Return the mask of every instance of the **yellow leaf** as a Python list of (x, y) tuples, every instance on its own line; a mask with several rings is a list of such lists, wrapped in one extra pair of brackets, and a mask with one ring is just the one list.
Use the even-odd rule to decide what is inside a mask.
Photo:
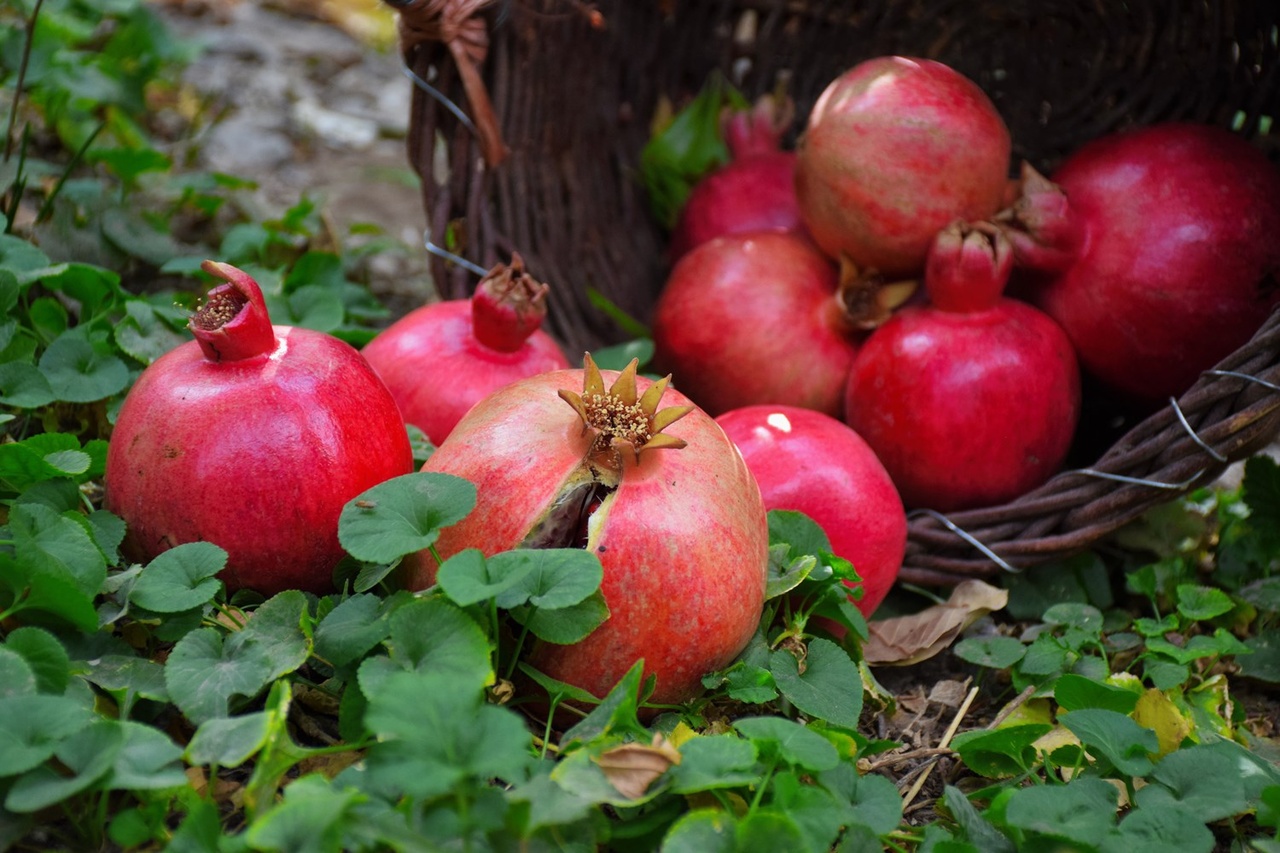
[(1166, 695), (1157, 689), (1150, 688), (1140, 697), (1133, 713), (1133, 719), (1141, 725), (1152, 730), (1156, 733), (1159, 745), (1159, 755), (1163, 756), (1178, 749), (1183, 741), (1192, 731), (1192, 724)]

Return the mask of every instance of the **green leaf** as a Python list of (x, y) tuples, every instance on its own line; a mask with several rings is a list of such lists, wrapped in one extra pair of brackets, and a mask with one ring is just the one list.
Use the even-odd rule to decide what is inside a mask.
[(312, 647), (311, 640), (304, 631), (302, 626), (307, 610), (307, 599), (304, 593), (297, 590), (288, 590), (277, 594), (261, 604), (253, 611), (239, 638), (243, 642), (253, 642), (261, 647), (274, 664), (270, 678), (275, 679), (295, 671), (303, 665), (310, 656)]
[(829, 740), (791, 720), (779, 717), (746, 717), (734, 721), (733, 725), (739, 732), (753, 741), (762, 754), (772, 754), (784, 761), (797, 767), (815, 772), (829, 769), (839, 763), (839, 754)]
[(1006, 804), (1005, 820), (1011, 826), (1027, 831), (1092, 847), (1096, 847), (1108, 833), (1114, 822), (1119, 799), (1119, 790), (1105, 780), (1095, 777), (1081, 777), (1067, 784), (1057, 785), (1038, 785), (1013, 790)]
[(475, 487), (465, 479), (433, 472), (418, 472), (393, 478), (366, 491), (345, 505), (339, 517), (339, 541), (354, 558), (375, 563), (390, 563), (408, 554), (423, 550), (435, 542), (441, 529), (460, 521), (473, 509), (476, 501)]
[(1242, 500), (1250, 509), (1250, 525), (1255, 536), (1264, 540), (1273, 553), (1280, 546), (1280, 464), (1265, 454), (1258, 454), (1245, 461), (1242, 487)]
[[(647, 733), (638, 720), (638, 705), (643, 677), (643, 660), (636, 662), (590, 713), (564, 733), (561, 739), (562, 749), (577, 741), (587, 742), (601, 738), (608, 734), (621, 735)], [(573, 687), (566, 695), (572, 699), (582, 692)]]
[(766, 813), (779, 813), (787, 816), (799, 831), (803, 839), (797, 849), (813, 851), (830, 851), (849, 821), (850, 806), (829, 789), (802, 781), (800, 775), (792, 771), (785, 771), (774, 775), (771, 786), (775, 794)]
[(86, 403), (106, 398), (125, 389), (130, 379), (129, 371), (124, 362), (103, 347), (97, 347), (86, 340), (74, 329), (61, 335), (50, 344), (40, 358), (39, 366), (57, 399), (72, 402)]
[(449, 557), (438, 568), (436, 581), (453, 602), (464, 607), (494, 598), (500, 593), (510, 589), (523, 580), (523, 576), (534, 569), (533, 562), (511, 561), (489, 562), (478, 548), (467, 548)]
[(830, 551), (831, 547), (829, 539), (823, 529), (813, 519), (801, 512), (792, 510), (770, 510), (767, 515), (770, 545), (785, 544), (790, 546), (792, 556), (817, 555)]
[(149, 365), (163, 355), (187, 341), (187, 338), (175, 331), (158, 313), (154, 307), (138, 299), (131, 299), (126, 304), (126, 317), (113, 329), (113, 337), (120, 350), (145, 365)]
[(140, 607), (158, 613), (179, 613), (211, 602), (221, 587), (221, 582), (215, 577), (225, 567), (228, 557), (227, 552), (218, 546), (208, 542), (191, 542), (177, 545), (156, 556), (139, 575), (129, 595), (129, 600)]
[(228, 715), (231, 698), (238, 696), (252, 697), (270, 682), (276, 666), (265, 645), (235, 634), (225, 642), (222, 635), (215, 628), (205, 627), (187, 633), (173, 648), (165, 666), (165, 685), (172, 700), (190, 720), (198, 725), (209, 719)]
[[(21, 656), (29, 667), (34, 677), (36, 690), (41, 693), (60, 694), (65, 692), (69, 683), (71, 664), (67, 651), (59, 640), (50, 632), (42, 628), (31, 626), (22, 626), (11, 631), (5, 641), (5, 648)], [(6, 680), (0, 679), (0, 685), (7, 684)]]
[(903, 812), (902, 795), (890, 779), (874, 773), (859, 773), (851, 762), (843, 762), (832, 770), (819, 774), (819, 781), (832, 791), (845, 799), (852, 807), (847, 817), (849, 823), (863, 826), (869, 829), (877, 836), (887, 835), (901, 824)]
[(1062, 708), (1069, 711), (1091, 708), (1100, 708), (1126, 715), (1130, 714), (1137, 705), (1140, 696), (1137, 692), (1073, 674), (1065, 674), (1054, 682), (1054, 697)]
[(789, 592), (811, 575), (818, 563), (817, 557), (813, 555), (804, 555), (792, 557), (790, 546), (785, 543), (777, 543), (769, 546), (769, 559), (765, 598), (771, 600)]
[(17, 696), (37, 694), (36, 676), (31, 666), (22, 655), (6, 646), (0, 646), (0, 699)]
[(1017, 638), (997, 635), (989, 636), (964, 638), (953, 647), (954, 655), (976, 665), (998, 670), (1008, 668), (1022, 659), (1026, 653), (1026, 646)]
[(391, 653), (387, 658), (375, 657), (364, 660), (359, 669), (359, 682), (364, 693), (371, 697), (379, 693), (386, 680), (402, 671), (413, 671), (433, 674), (451, 680), (453, 691), (478, 693), (495, 682), (488, 638), (482, 628), (460, 608), (439, 598), (416, 599), (400, 607), (391, 615), (388, 645)]
[(181, 763), (182, 749), (162, 731), (154, 726), (131, 721), (120, 721), (124, 736), (124, 743), (114, 762), (105, 787), (114, 790), (140, 791), (176, 788), (190, 784)]
[(723, 788), (746, 787), (757, 781), (759, 776), (754, 769), (758, 752), (751, 742), (734, 735), (718, 734), (691, 738), (680, 746), (681, 762), (670, 769), (671, 781), (670, 792), (677, 794), (689, 794)]
[(39, 611), (57, 617), (86, 632), (96, 631), (99, 626), (98, 613), (94, 606), (93, 596), (82, 591), (78, 581), (46, 563), (25, 560), (20, 563), (0, 550), (0, 581), (14, 594), (25, 593), (21, 603), (21, 610)]
[(517, 622), (527, 626), (532, 634), (542, 640), (561, 645), (568, 645), (579, 642), (584, 639), (609, 618), (610, 612), (602, 594), (597, 591), (578, 603), (565, 607), (554, 609), (518, 607), (510, 613)]
[(39, 408), (47, 405), (57, 398), (46, 376), (34, 365), (18, 362), (0, 363), (0, 404), (22, 409), (30, 409)]
[[(635, 358), (638, 362), (638, 366), (642, 371), (653, 358), (655, 346), (651, 338), (640, 336), (631, 340), (610, 346), (601, 347), (592, 351), (592, 358), (600, 369), (622, 371)], [(643, 335), (647, 330), (635, 320), (628, 318), (631, 322), (630, 330)]]
[(232, 717), (221, 717), (208, 719), (201, 723), (187, 746), (185, 757), (193, 765), (216, 765), (226, 768), (237, 768), (260, 751), (265, 744), (271, 731), (271, 721), (269, 712), (261, 711)]
[(1280, 683), (1280, 638), (1273, 632), (1261, 632), (1245, 641), (1245, 645), (1252, 653), (1240, 656), (1237, 662), (1241, 674), (1248, 677), (1272, 683)]
[(722, 809), (701, 808), (692, 810), (679, 818), (671, 827), (664, 839), (662, 847), (663, 853), (737, 853), (736, 832), (736, 819), (732, 814)]
[(370, 695), (365, 718), (368, 727), (380, 740), (370, 748), (366, 761), (369, 778), (384, 786), (418, 799), (426, 799), (493, 779), (517, 781), (523, 778), (530, 764), (529, 737), (523, 718), (510, 709), (484, 702), (481, 691), (459, 683), (455, 677), (433, 673), (396, 673), (383, 681), (376, 694)]
[(92, 720), (92, 712), (77, 701), (69, 697), (38, 694), (0, 697), (0, 776), (13, 776), (37, 766), (54, 754), (60, 742), (83, 729)]
[(1037, 723), (1012, 725), (990, 730), (978, 730), (960, 733), (953, 738), (951, 746), (960, 756), (965, 765), (978, 774), (990, 778), (1001, 778), (1015, 776), (1029, 769), (1035, 762), (1034, 742), (1053, 728), (1049, 725)]
[(1235, 606), (1230, 596), (1220, 589), (1192, 584), (1181, 584), (1176, 587), (1177, 609), (1185, 618), (1197, 621), (1208, 620), (1230, 612)]
[(593, 552), (580, 549), (517, 549), (497, 553), (487, 559), (493, 574), (500, 577), (516, 577), (517, 581), (496, 597), (497, 606), (508, 609), (527, 603), (541, 609), (565, 608), (582, 602), (599, 589), (603, 576), (603, 568), (597, 555)]
[(1213, 832), (1194, 816), (1171, 806), (1160, 805), (1132, 810), (1103, 841), (1099, 849), (1101, 853), (1167, 853), (1175, 850), (1179, 853), (1212, 853), (1216, 848)]
[(313, 851), (317, 853), (342, 853), (344, 822), (350, 809), (365, 798), (357, 789), (333, 787), (327, 779), (318, 774), (310, 774), (290, 783), (285, 790), (283, 801), (256, 818), (246, 831), (246, 840), (254, 850)]
[(167, 702), (169, 697), (165, 682), (165, 667), (155, 661), (130, 655), (108, 654), (95, 658), (88, 664), (89, 670), (84, 677), (89, 681), (108, 691), (124, 691), (135, 696), (161, 702)]
[(543, 828), (559, 829), (567, 825), (587, 818), (594, 810), (596, 805), (592, 800), (567, 791), (551, 779), (550, 772), (553, 766), (544, 766), (528, 780), (513, 787), (507, 794), (507, 799), (513, 803), (527, 804), (527, 815), (521, 827), (521, 838), (526, 837)]
[(1245, 785), (1247, 768), (1241, 767), (1235, 754), (1219, 748), (1217, 744), (1198, 744), (1169, 753), (1160, 760), (1149, 777), (1155, 784), (1146, 786), (1137, 792), (1137, 804), (1145, 809), (1148, 805), (1167, 804), (1179, 811), (1193, 816), (1202, 823), (1210, 823), (1243, 813), (1249, 809), (1249, 798)]
[(315, 630), (315, 654), (336, 667), (343, 667), (363, 657), (389, 635), (390, 627), (388, 613), (383, 607), (383, 600), (379, 596), (368, 594), (357, 594), (343, 601), (322, 619)]
[(9, 518), (16, 556), (32, 576), (41, 573), (52, 575), (73, 585), (81, 594), (91, 597), (97, 593), (106, 577), (106, 560), (82, 524), (45, 506), (34, 504), (20, 504), (12, 507)]
[(1085, 746), (1104, 757), (1120, 772), (1132, 776), (1144, 776), (1151, 771), (1153, 765), (1150, 756), (1158, 752), (1159, 744), (1155, 732), (1142, 726), (1126, 715), (1113, 710), (1087, 708), (1066, 713), (1059, 716), (1059, 721), (1078, 737)]
[(964, 832), (964, 839), (973, 843), (977, 848), (985, 853), (1016, 853), (1016, 849), (1012, 841), (997, 829), (985, 818), (979, 812), (959, 789), (946, 784), (942, 801), (946, 809)]
[(856, 665), (843, 648), (829, 640), (814, 638), (809, 641), (802, 673), (796, 656), (785, 649), (774, 651), (770, 658), (770, 670), (779, 691), (797, 708), (805, 714), (851, 730), (857, 730), (863, 702), (862, 680)]
[(5, 798), (5, 807), (16, 812), (34, 812), (65, 800), (95, 785), (110, 773), (125, 744), (125, 731), (121, 723), (113, 720), (99, 719), (61, 742), (54, 753), (64, 770), (60, 773), (47, 765), (37, 766), (16, 779)]

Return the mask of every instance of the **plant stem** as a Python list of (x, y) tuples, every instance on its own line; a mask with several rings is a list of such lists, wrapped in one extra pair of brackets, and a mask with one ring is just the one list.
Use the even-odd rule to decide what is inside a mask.
[(105, 121), (99, 123), (81, 146), (74, 154), (51, 191), (42, 204), (36, 216), (36, 223), (43, 223), (51, 213), (52, 207), (62, 188), (74, 169), (83, 158), (89, 147), (106, 125)]
[(36, 0), (32, 13), (27, 23), (27, 30), (17, 76), (6, 129), (6, 138), (3, 162), (8, 162), (12, 154), (13, 140), (13, 130), (16, 123), (16, 114), (18, 105), (21, 100), (25, 82), (25, 77), (34, 40), (34, 29), (44, 0)]

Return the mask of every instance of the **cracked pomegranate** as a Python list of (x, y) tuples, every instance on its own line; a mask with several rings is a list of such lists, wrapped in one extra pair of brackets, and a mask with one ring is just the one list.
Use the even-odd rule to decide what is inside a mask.
[[(477, 485), (478, 505), (462, 522), (442, 530), (435, 547), (442, 559), (469, 547), (490, 554), (519, 547), (583, 547), (597, 554), (605, 570), (601, 590), (611, 616), (583, 641), (572, 645), (539, 644), (531, 652), (530, 663), (551, 676), (603, 697), (639, 658), (656, 681), (653, 703), (681, 702), (700, 694), (702, 676), (731, 662), (754, 633), (761, 615), (767, 570), (768, 531), (760, 490), (735, 447), (711, 417), (669, 386), (667, 378), (654, 382), (637, 376), (635, 360), (622, 373), (599, 370), (587, 355), (584, 369), (553, 371), (513, 382), (481, 401), (459, 423), (422, 469), (464, 477)], [(423, 589), (435, 580), (435, 559), (419, 554), (413, 586)]]

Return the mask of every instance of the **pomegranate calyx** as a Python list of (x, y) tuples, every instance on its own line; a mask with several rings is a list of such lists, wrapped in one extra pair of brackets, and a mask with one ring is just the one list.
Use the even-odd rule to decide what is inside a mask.
[(846, 254), (841, 253), (839, 281), (836, 298), (843, 315), (842, 320), (851, 330), (867, 331), (877, 328), (889, 319), (895, 310), (909, 300), (919, 287), (919, 281), (915, 279), (889, 281), (875, 268), (861, 268)]
[(722, 133), (733, 160), (738, 161), (750, 157), (769, 154), (781, 150), (781, 141), (793, 123), (795, 116), (795, 105), (793, 100), (782, 91), (761, 96), (751, 108), (744, 110), (726, 109), (722, 122)]
[(1063, 189), (1024, 161), (1021, 168), (1017, 200), (992, 218), (1010, 241), (1017, 264), (1045, 272), (1057, 272), (1065, 269), (1074, 262), (1083, 238), (1081, 223)]
[(930, 248), (926, 261), (925, 287), (931, 303), (940, 310), (961, 313), (980, 311), (992, 307), (1001, 298), (1012, 271), (1014, 258), (1011, 242), (999, 227), (992, 222), (955, 220), (939, 232)]
[(584, 380), (582, 393), (560, 388), (558, 395), (572, 406), (582, 420), (582, 434), (595, 433), (588, 452), (589, 463), (597, 475), (607, 472), (616, 475), (622, 468), (625, 450), (629, 450), (634, 461), (639, 462), (641, 453), (646, 450), (683, 448), (687, 444), (684, 440), (662, 431), (693, 410), (693, 406), (671, 406), (659, 411), (658, 405), (670, 381), (670, 375), (652, 383), (642, 396), (638, 393), (636, 379), (638, 360), (633, 358), (606, 392), (601, 372), (588, 352), (584, 357)]
[(547, 313), (546, 299), (549, 292), (549, 285), (537, 281), (525, 271), (523, 259), (519, 254), (513, 252), (510, 265), (499, 264), (493, 267), (478, 285), (472, 299), (472, 323), (474, 335), (483, 345), (502, 352), (515, 352), (540, 327)]
[(201, 265), (204, 271), (226, 282), (210, 290), (203, 305), (188, 321), (188, 326), (206, 359), (216, 362), (241, 360), (268, 354), (275, 350), (277, 341), (260, 287), (254, 279), (242, 270), (225, 263), (207, 260)]

